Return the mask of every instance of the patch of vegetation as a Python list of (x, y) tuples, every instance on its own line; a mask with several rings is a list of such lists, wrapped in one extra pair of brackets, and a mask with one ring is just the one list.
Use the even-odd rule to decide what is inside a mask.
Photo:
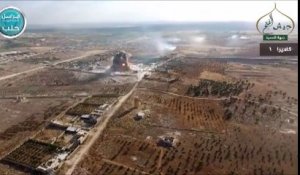
[(199, 81), (198, 85), (195, 86), (191, 85), (188, 89), (186, 93), (187, 95), (196, 97), (199, 96), (211, 96), (209, 95), (216, 96), (226, 96), (226, 97), (230, 96), (234, 96), (238, 95), (245, 89), (251, 88), (250, 87), (251, 85), (252, 84), (246, 81), (239, 81), (232, 83), (224, 81), (220, 82), (221, 81), (216, 81), (203, 79)]

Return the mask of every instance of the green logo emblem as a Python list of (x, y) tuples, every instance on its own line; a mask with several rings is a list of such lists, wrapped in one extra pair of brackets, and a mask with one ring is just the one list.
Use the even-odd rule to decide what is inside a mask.
[(268, 41), (287, 41), (288, 39), (288, 35), (294, 30), (295, 24), (292, 18), (291, 18), (283, 13), (279, 10), (277, 8), (275, 3), (273, 10), (268, 13), (257, 20), (256, 27), (258, 31), (262, 34), (263, 34), (263, 40)]
[(0, 13), (0, 33), (6, 38), (15, 38), (21, 35), (24, 31), (26, 27), (26, 21), (25, 17), (21, 11), (17, 8), (13, 7), (9, 7), (2, 9)]

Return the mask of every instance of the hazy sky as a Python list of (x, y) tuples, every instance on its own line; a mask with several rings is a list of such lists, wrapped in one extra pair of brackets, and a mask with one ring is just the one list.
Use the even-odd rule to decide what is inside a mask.
[[(99, 24), (104, 23), (113, 23), (142, 22), (162, 22), (166, 21), (171, 22), (187, 22), (210, 21), (240, 21), (255, 22), (258, 18), (272, 10), (274, 6), (274, 1), (205, 1), (4, 1), (6, 2), (1, 1), (0, 4), (1, 8), (12, 5), (18, 7), (25, 13), (29, 25), (36, 24), (44, 24), (49, 25), (58, 24), (95, 23)], [(279, 1), (277, 4), (278, 9), (285, 13), (297, 21), (297, 1)]]

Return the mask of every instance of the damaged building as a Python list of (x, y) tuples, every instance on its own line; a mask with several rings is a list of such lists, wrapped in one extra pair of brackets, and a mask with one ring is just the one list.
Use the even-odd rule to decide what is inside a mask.
[(128, 53), (124, 51), (121, 51), (117, 52), (113, 58), (113, 62), (111, 68), (112, 71), (123, 72), (121, 71), (126, 71), (130, 70), (128, 63), (129, 58), (131, 58), (131, 54)]

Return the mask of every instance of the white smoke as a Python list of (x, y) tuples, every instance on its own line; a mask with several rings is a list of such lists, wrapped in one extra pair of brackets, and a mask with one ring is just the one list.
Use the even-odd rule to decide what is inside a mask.
[(167, 38), (166, 40), (171, 43), (178, 43), (182, 40), (180, 38), (176, 37), (170, 37), (172, 38)]
[(242, 36), (244, 35), (240, 36), (241, 41), (242, 40), (246, 40), (250, 38), (247, 36)]
[(160, 40), (156, 41), (157, 43), (157, 48), (159, 52), (172, 51), (176, 49), (176, 46), (168, 43), (164, 41)]
[(236, 34), (232, 35), (228, 38), (234, 40), (240, 39), (238, 40), (245, 40), (249, 39), (249, 37), (245, 35), (239, 35)]
[(238, 37), (238, 35), (233, 35), (229, 38), (233, 39), (237, 39)]
[(201, 43), (205, 41), (205, 37), (203, 36), (197, 36), (192, 39), (194, 41), (192, 42)]
[(232, 34), (228, 36), (225, 38), (226, 42), (226, 46), (233, 47), (237, 47), (248, 42), (250, 38), (249, 37), (249, 36), (245, 34), (235, 33), (236, 34)]
[(154, 43), (156, 48), (160, 55), (161, 54), (165, 54), (172, 51), (176, 49), (176, 45), (169, 42), (167, 41), (169, 40), (159, 37), (155, 37), (154, 39)]

